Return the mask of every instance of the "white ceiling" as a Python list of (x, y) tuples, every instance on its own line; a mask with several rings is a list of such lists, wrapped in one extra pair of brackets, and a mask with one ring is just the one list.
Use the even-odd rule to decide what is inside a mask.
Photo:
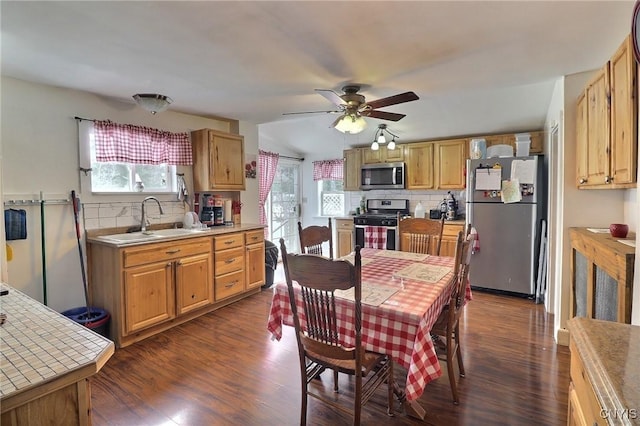
[[(487, 1), (267, 2), (135, 2), (28, 2), (0, 1), (2, 74), (25, 80), (87, 91), (131, 102), (133, 93), (162, 93), (175, 99), (170, 109), (196, 114), (222, 116), (260, 124), (260, 144), (287, 147), (293, 152), (321, 155), (347, 146), (371, 142), (376, 125), (384, 122), (403, 142), (452, 136), (542, 129), (554, 83), (561, 76), (600, 68), (630, 31), (634, 1), (563, 1), (491, 2)], [(368, 118), (369, 126), (361, 135), (344, 135), (329, 127), (336, 114), (281, 115), (286, 112), (329, 110), (336, 108), (313, 89), (331, 89), (340, 93), (346, 83), (358, 83), (369, 101), (413, 90), (421, 100), (380, 109), (408, 115), (397, 123)]]

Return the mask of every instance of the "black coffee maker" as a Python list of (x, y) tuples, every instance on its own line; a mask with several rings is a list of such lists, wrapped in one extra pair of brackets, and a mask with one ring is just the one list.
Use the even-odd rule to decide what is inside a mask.
[(215, 209), (213, 196), (209, 194), (203, 194), (202, 197), (200, 213), (200, 220), (202, 224), (209, 226), (213, 226), (215, 219), (215, 214), (214, 209)]
[(201, 203), (202, 207), (200, 213), (200, 222), (209, 226), (217, 226), (224, 225), (224, 211), (223, 206), (220, 199), (216, 199), (215, 197), (210, 194), (203, 194)]

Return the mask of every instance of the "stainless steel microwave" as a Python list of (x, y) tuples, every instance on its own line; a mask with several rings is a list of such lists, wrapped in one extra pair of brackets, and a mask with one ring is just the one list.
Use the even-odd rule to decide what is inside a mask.
[(366, 164), (361, 166), (361, 190), (386, 189), (405, 189), (405, 163), (400, 162), (396, 163)]

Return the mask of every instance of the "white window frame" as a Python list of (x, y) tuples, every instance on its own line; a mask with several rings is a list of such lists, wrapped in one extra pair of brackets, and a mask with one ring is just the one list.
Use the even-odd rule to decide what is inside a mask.
[[(335, 217), (336, 213), (325, 214), (323, 210), (323, 182), (327, 180), (317, 180), (317, 192), (318, 214), (319, 217)], [(339, 214), (344, 214), (345, 208), (345, 201), (346, 203), (344, 190), (343, 188), (342, 192), (336, 192), (342, 194), (342, 210)]]

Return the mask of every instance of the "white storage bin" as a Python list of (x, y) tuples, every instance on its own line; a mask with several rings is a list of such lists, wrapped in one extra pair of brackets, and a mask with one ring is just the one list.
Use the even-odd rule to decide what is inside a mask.
[(526, 141), (524, 141), (516, 140), (516, 157), (530, 156), (529, 155), (529, 154), (531, 142), (530, 140)]

